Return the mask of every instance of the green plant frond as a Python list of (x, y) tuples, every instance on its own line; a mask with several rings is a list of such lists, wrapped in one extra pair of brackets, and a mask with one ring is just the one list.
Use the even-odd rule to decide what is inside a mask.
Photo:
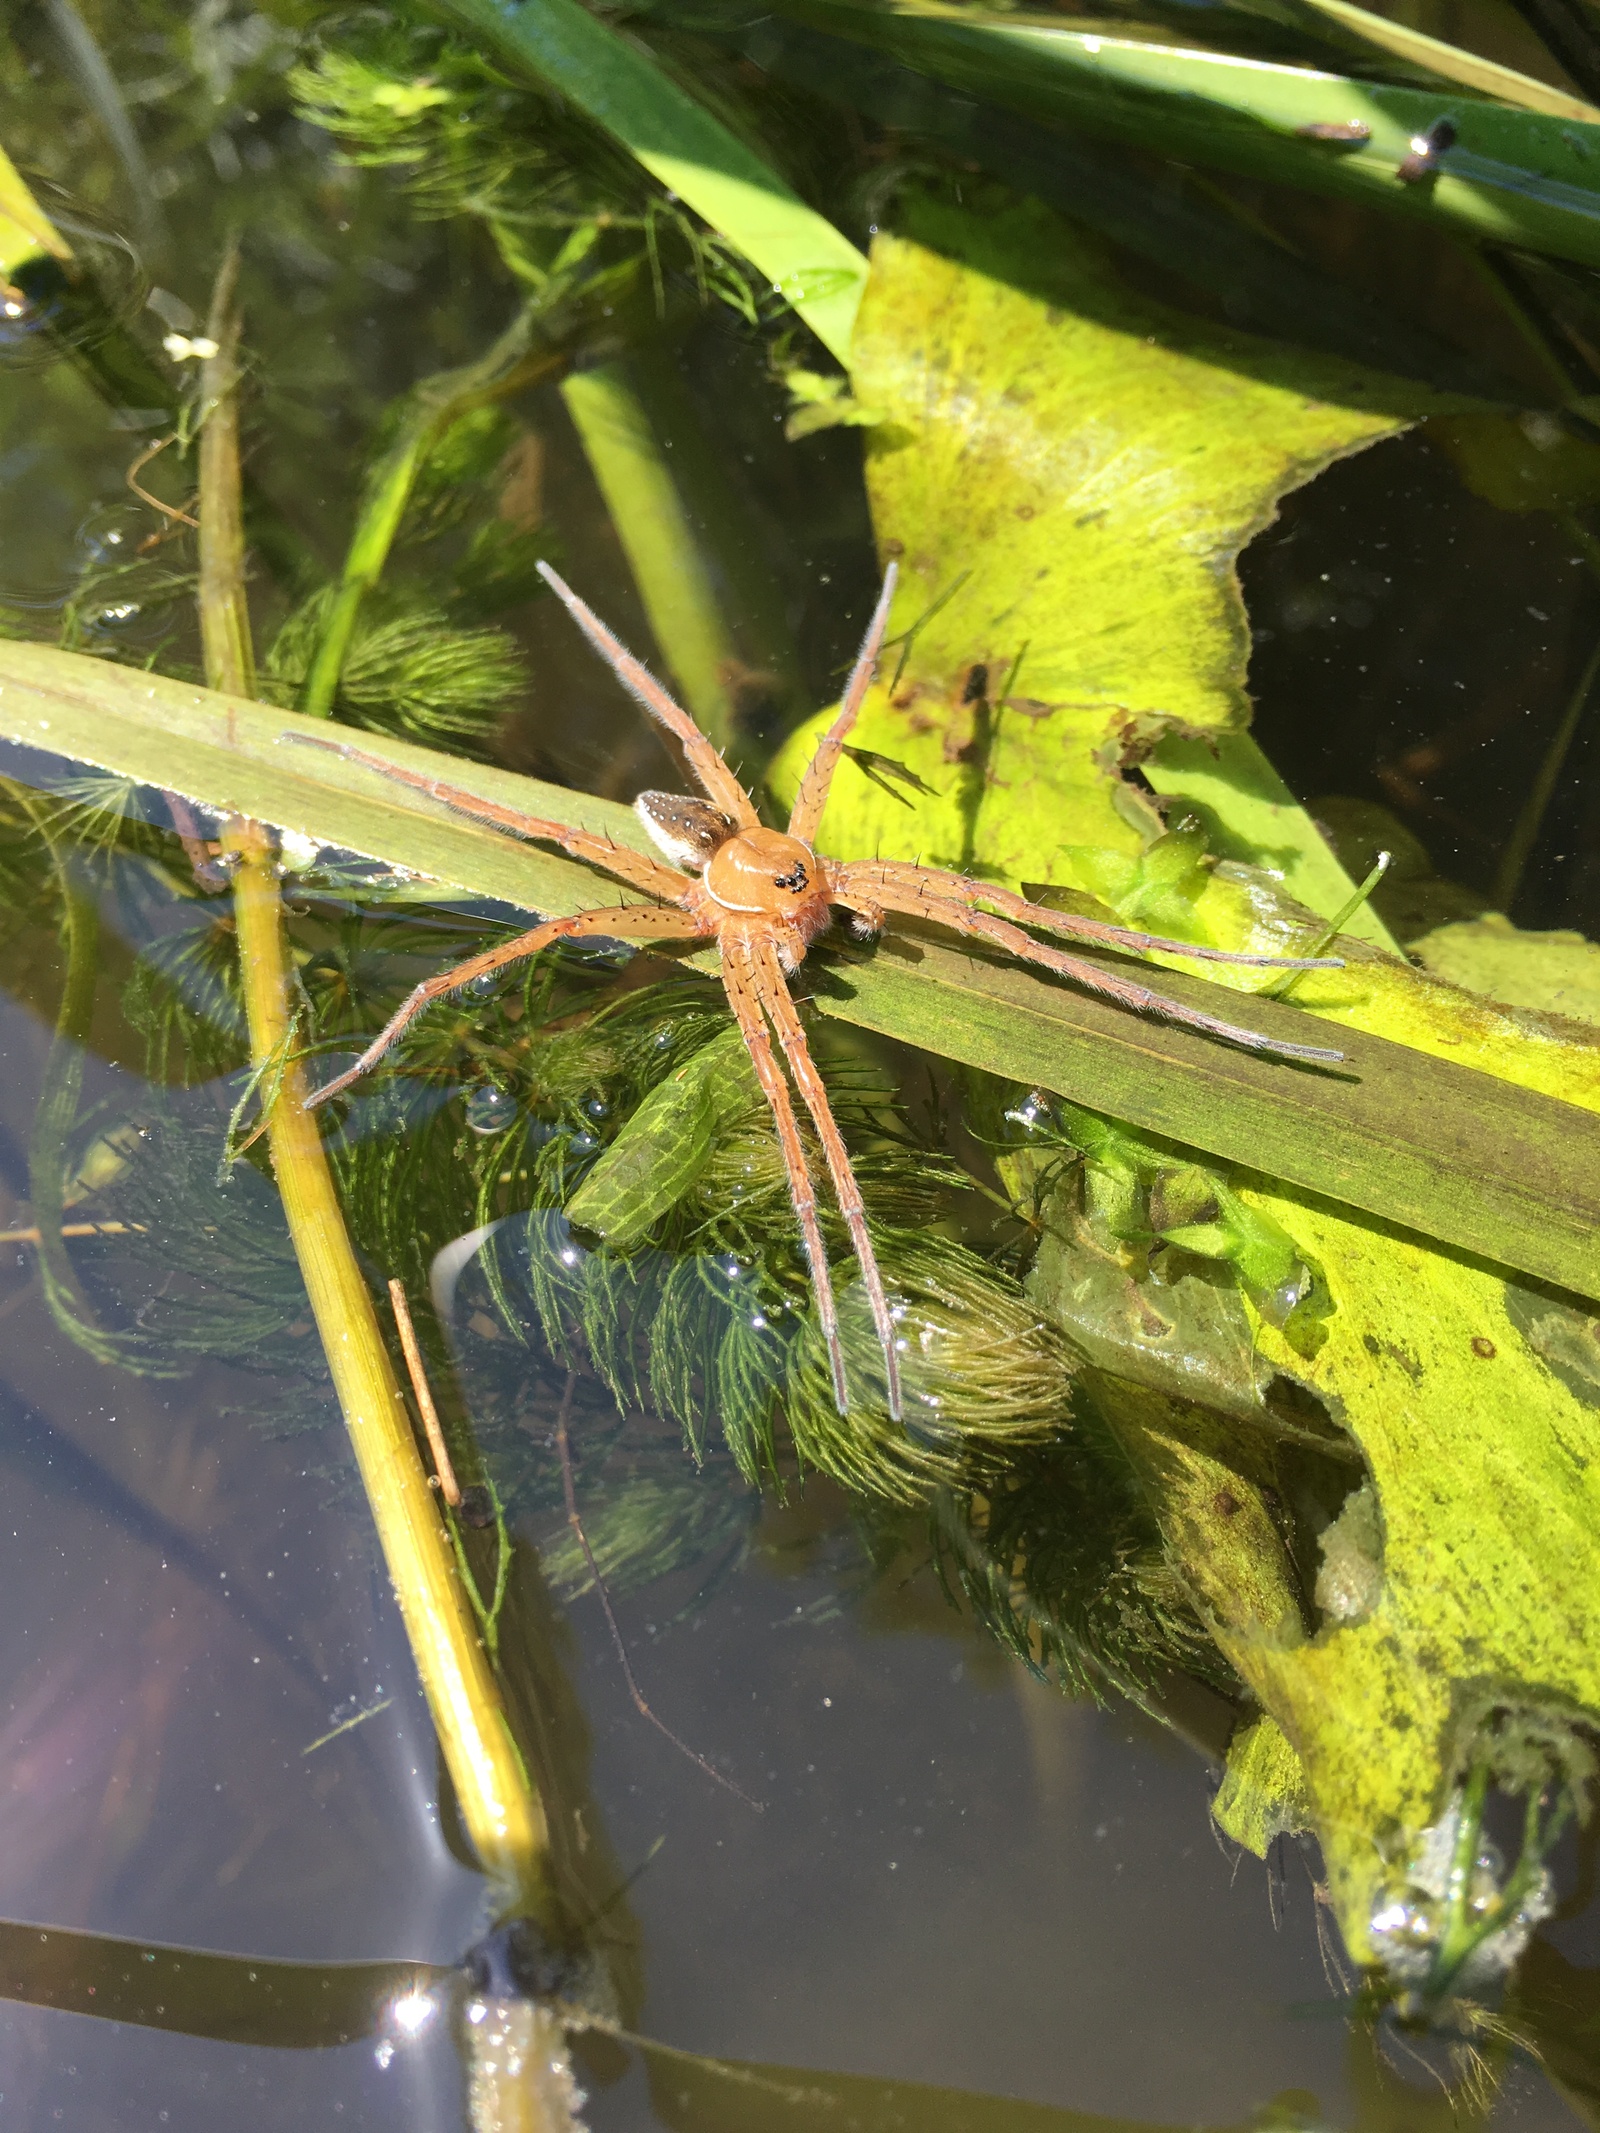
[(788, 1371), (784, 1403), (790, 1433), (801, 1458), (854, 1488), (911, 1502), (968, 1472), (974, 1457), (1056, 1437), (1068, 1423), (1074, 1360), (1061, 1334), (1033, 1308), (1019, 1287), (966, 1248), (921, 1233), (878, 1233), (878, 1252), (898, 1332), (906, 1418), (902, 1426), (890, 1422), (884, 1402), (882, 1356), (861, 1281), (842, 1286), (837, 1305), (852, 1400), (850, 1415), (840, 1417), (834, 1405), (826, 1348), (813, 1313), (808, 1315)]
[(957, 1487), (939, 1491), (932, 1506), (932, 1531), (941, 1574), (1000, 1643), (1040, 1676), (1055, 1679), (1068, 1694), (1104, 1700), (1114, 1690), (1142, 1703), (1175, 1670), (1197, 1676), (1228, 1693), (1238, 1686), (1206, 1632), (1123, 1458), (1080, 1400), (1071, 1433), (1047, 1446), (1021, 1447), (985, 1482), (981, 1494)]
[(520, 527), (499, 518), (488, 520), (475, 531), (451, 574), (450, 608), (453, 616), (462, 622), (481, 623), (521, 605), (546, 591), (536, 566), (545, 561), (560, 565), (565, 558), (562, 545), (553, 533)]
[(143, 950), (124, 989), (123, 1016), (145, 1038), (147, 1077), (160, 1085), (176, 1079), (194, 1083), (241, 1068), (247, 1055), (248, 1041), (239, 975), (237, 937), (230, 913), (219, 912), (203, 926), (156, 938)]
[(322, 1367), (303, 1287), (276, 1193), (269, 1180), (247, 1163), (236, 1166), (225, 1185), (217, 1177), (223, 1119), (209, 1098), (150, 1106), (132, 1118), (103, 1107), (81, 1122), (68, 1162), (73, 1219), (122, 1226), (73, 1243), (75, 1261), (95, 1269), (95, 1297), (112, 1297), (92, 1320), (67, 1298), (60, 1307), (77, 1314), (67, 1328), (90, 1351), (141, 1375), (180, 1376), (206, 1356), (254, 1369), (321, 1376)]
[(636, 168), (601, 133), (576, 119), (556, 101), (511, 85), (481, 55), (434, 32), (384, 24), (360, 39), (343, 38), (290, 75), (290, 88), (302, 119), (335, 135), (343, 159), (358, 166), (401, 168), (416, 212), (431, 220), (471, 214), (490, 223), (559, 224), (602, 206), (621, 213), (642, 206), (646, 185)]
[[(490, 481), (516, 441), (519, 427), (502, 407), (491, 404), (469, 409), (451, 424), (424, 459), (410, 493), (401, 538), (417, 541), (432, 538), (456, 525)], [(388, 430), (397, 425), (408, 408), (404, 398), (391, 406), (391, 423), (381, 427), (373, 440), (374, 459), (392, 442)]]
[(668, 277), (688, 283), (701, 304), (714, 295), (753, 325), (784, 304), (731, 246), (664, 192), (604, 131), (579, 117), (569, 103), (509, 82), (483, 55), (434, 32), (387, 25), (326, 48), (289, 78), (301, 118), (334, 134), (344, 159), (359, 166), (400, 168), (417, 213), (438, 221), (467, 216), (483, 222), (511, 273), (546, 305), (561, 305), (581, 289), (592, 302), (618, 304), (641, 267), (648, 271), (658, 315), (666, 309)]
[[(582, 1511), (585, 1532), (605, 1586), (613, 1593), (625, 1593), (684, 1569), (702, 1569), (719, 1558), (737, 1560), (748, 1541), (754, 1505), (743, 1493), (713, 1486), (702, 1473), (662, 1470), (633, 1471), (588, 1485), (589, 1508)], [(575, 1535), (564, 1521), (540, 1542), (540, 1564), (562, 1598), (570, 1601), (593, 1589), (593, 1576)]]
[[(482, 754), (501, 720), (520, 698), (526, 682), (525, 662), (512, 637), (493, 627), (455, 627), (444, 610), (420, 602), (386, 614), (381, 603), (369, 602), (358, 622), (340, 677), (334, 714), (345, 723), (465, 754)], [(289, 706), (298, 700), (333, 597), (324, 587), (287, 618), (263, 665), (262, 692), (269, 700)]]

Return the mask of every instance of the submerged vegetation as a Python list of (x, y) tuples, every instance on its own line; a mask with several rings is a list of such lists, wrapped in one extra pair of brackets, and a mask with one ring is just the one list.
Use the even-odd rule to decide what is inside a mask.
[[(191, 11), (146, 0), (135, 32), (104, 8), (38, 10), (6, 47), (0, 235), (10, 450), (41, 492), (37, 538), (0, 591), (0, 961), (54, 1030), (27, 1170), (42, 1289), (57, 1324), (108, 1370), (179, 1379), (209, 1358), (264, 1374), (263, 1432), (350, 1426), (467, 1835), (496, 1881), (470, 2108), (487, 2128), (512, 2061), (546, 2068), (545, 2124), (575, 2111), (562, 2032), (631, 2023), (635, 1960), (581, 1782), (541, 1591), (709, 1590), (779, 1506), (834, 1504), (855, 1580), (923, 1574), (1033, 1675), (1174, 1724), (1221, 1765), (1215, 1821), (1250, 1851), (1303, 1835), (1372, 2018), (1444, 2032), (1475, 2111), (1520, 2045), (1592, 2116), (1600, 2086), (1577, 1998), (1541, 1997), (1540, 1945), (1596, 1794), (1599, 1045), (1595, 1032), (1596, 220), (1600, 39), (1575, 15), (1549, 46), (1485, 13), (1473, 50), (1355, 7), (1116, 11), (1104, 22), (807, 0), (762, 17), (662, 0), (614, 24), (568, 0)], [(606, 938), (559, 944), (438, 1001), (326, 1125), (304, 1096), (350, 1063), (422, 978), (596, 900), (596, 874), (281, 737), (352, 728), (488, 803), (643, 850), (626, 798), (683, 779), (554, 631), (539, 566), (553, 559), (617, 607), (776, 823), (795, 799), (883, 563), (900, 566), (887, 647), (816, 841), (822, 853), (948, 869), (1073, 919), (1163, 936), (1151, 989), (1289, 1048), (1322, 1038), (1341, 1071), (1248, 1057), (893, 925), (876, 945), (838, 928), (806, 970), (807, 1025), (892, 1300), (907, 1419), (898, 1419), (845, 1219), (822, 1197), (849, 1411), (748, 1041), (701, 970)], [(1424, 470), (1412, 537), (1455, 512), (1492, 568), (1519, 527), (1540, 651), (1417, 733), (1395, 708), (1416, 657), (1373, 553), (1320, 573), (1313, 499), (1378, 447)], [(447, 1449), (430, 1492), (381, 1298), (409, 1297)], [(1455, 660), (1463, 621), (1415, 558), (1396, 603), (1429, 601), (1422, 660)], [(1507, 796), (1450, 782), (1515, 731), (1539, 736)], [(1433, 301), (1373, 301), (1351, 256), (1386, 245)], [(1332, 958), (1275, 980), (1179, 948)], [(1387, 655), (1356, 663), (1331, 633), (1360, 608)], [(93, 1051), (140, 1077), (87, 1095)], [(1304, 702), (1272, 681), (1292, 637)], [(135, 50), (171, 71), (135, 97)]]

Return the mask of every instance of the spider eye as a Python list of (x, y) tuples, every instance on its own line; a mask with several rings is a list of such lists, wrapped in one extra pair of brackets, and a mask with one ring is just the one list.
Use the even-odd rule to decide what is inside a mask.
[(809, 876), (804, 861), (797, 861), (789, 872), (774, 876), (774, 885), (781, 889), (789, 890), (796, 894), (804, 893), (809, 884)]

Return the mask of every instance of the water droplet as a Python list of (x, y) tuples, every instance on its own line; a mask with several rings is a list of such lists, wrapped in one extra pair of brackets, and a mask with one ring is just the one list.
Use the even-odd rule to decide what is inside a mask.
[(516, 1119), (518, 1108), (514, 1099), (506, 1092), (491, 1085), (483, 1085), (471, 1092), (465, 1104), (465, 1119), (469, 1129), (478, 1134), (487, 1136), (505, 1131)]

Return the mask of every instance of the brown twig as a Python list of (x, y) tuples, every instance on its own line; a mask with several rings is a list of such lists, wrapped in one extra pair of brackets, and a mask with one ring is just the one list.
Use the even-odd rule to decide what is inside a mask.
[(412, 1387), (435, 1464), (436, 1483), (451, 1509), (460, 1508), (462, 1498), (440, 1421), (427, 1379), (423, 1360), (402, 1283), (396, 1278), (389, 1281), (388, 1290)]
[(567, 1425), (577, 1374), (569, 1371), (557, 1417), (556, 1438), (561, 1460), (567, 1518), (588, 1565), (633, 1704), (640, 1715), (720, 1786), (732, 1793), (759, 1814), (765, 1811), (762, 1805), (680, 1738), (653, 1712), (637, 1683), (612, 1605), (578, 1510)]
[(218, 862), (219, 844), (206, 840), (201, 831), (198, 815), (187, 800), (174, 792), (166, 791), (164, 795), (175, 833), (190, 864), (197, 885), (206, 890), (215, 891), (225, 889), (229, 882), (228, 871)]
[(137, 479), (138, 474), (160, 453), (176, 440), (175, 434), (170, 434), (150, 446), (136, 458), (129, 468), (126, 477), (127, 487), (144, 503), (169, 519), (176, 521), (193, 530), (199, 531), (199, 522), (179, 508), (169, 505), (146, 490)]

